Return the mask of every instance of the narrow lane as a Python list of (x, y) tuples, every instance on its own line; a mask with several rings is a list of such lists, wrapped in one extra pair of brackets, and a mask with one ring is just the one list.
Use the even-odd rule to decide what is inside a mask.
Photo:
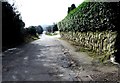
[(74, 77), (76, 76), (75, 72), (70, 69), (69, 68), (69, 67), (71, 63), (70, 59), (65, 55), (67, 54), (63, 52), (64, 50), (64, 48), (57, 39), (59, 36), (58, 35), (53, 37), (54, 36), (47, 36), (43, 34), (40, 39), (25, 45), (19, 46), (15, 48), (10, 49), (4, 52), (3, 55), (2, 64), (3, 62), (2, 80), (5, 81), (76, 81), (78, 80)]
[(93, 59), (86, 54), (88, 53), (82, 52), (76, 52), (73, 46), (66, 42), (57, 38), (61, 37), (59, 35), (53, 36), (48, 36), (44, 34), (41, 37), (40, 35), (40, 39), (24, 45), (18, 46), (15, 48), (10, 49), (6, 51), (1, 55), (3, 55), (2, 62), (3, 69), (2, 70), (2, 80), (5, 81), (102, 81), (118, 81), (119, 79), (119, 71), (117, 67), (116, 66), (102, 65), (95, 61), (94, 63), (92, 60)]

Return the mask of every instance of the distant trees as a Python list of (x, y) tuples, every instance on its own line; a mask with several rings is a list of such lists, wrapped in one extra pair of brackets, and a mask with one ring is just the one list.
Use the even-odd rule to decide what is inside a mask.
[(51, 26), (47, 26), (46, 29), (47, 32), (52, 32), (53, 27)]
[[(22, 42), (23, 42), (23, 36), (22, 32), (24, 29), (25, 24), (22, 20), (20, 16), (20, 12), (19, 14), (17, 10), (16, 12), (14, 7), (13, 9), (13, 5), (12, 7), (8, 2), (2, 2), (2, 48), (3, 46), (2, 50), (6, 49), (7, 48), (12, 47)], [(16, 13), (17, 11), (17, 15)]]
[(32, 35), (36, 36), (37, 31), (35, 27), (36, 26), (32, 26), (28, 27), (28, 33)]
[(49, 32), (53, 32), (54, 34), (55, 31), (59, 31), (58, 30), (57, 24), (54, 23), (54, 24), (47, 27), (46, 26), (46, 31)]
[(28, 34), (32, 35), (37, 36), (37, 33), (40, 34), (44, 33), (43, 32), (43, 27), (42, 29), (41, 25), (37, 26), (29, 26), (29, 27), (25, 29), (27, 34)]
[(58, 29), (57, 24), (54, 24), (53, 27), (53, 32), (58, 31)]
[(40, 25), (36, 27), (36, 30), (38, 34), (42, 34), (43, 33), (43, 29), (41, 25)]
[(76, 8), (75, 4), (72, 4), (71, 7), (68, 7), (68, 13), (71, 11)]

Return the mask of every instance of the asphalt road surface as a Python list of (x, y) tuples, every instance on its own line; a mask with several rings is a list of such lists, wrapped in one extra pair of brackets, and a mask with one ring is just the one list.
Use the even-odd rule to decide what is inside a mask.
[[(118, 81), (119, 79), (118, 74), (119, 76), (118, 70), (116, 67), (110, 66), (109, 67), (107, 66), (96, 65), (92, 63), (92, 58), (91, 58), (84, 53), (80, 52), (81, 53), (76, 53), (75, 50), (66, 43), (61, 41), (59, 38), (60, 37), (59, 35), (53, 36), (48, 36), (44, 34), (43, 34), (39, 39), (27, 44), (21, 45), (11, 49), (9, 49), (2, 54), (2, 67), (3, 65), (2, 72), (2, 80), (5, 81), (95, 81), (106, 80), (104, 81), (111, 80), (109, 81), (113, 80)], [(75, 60), (72, 58), (76, 58), (77, 61), (73, 61)], [(69, 50), (67, 48), (68, 46)]]
[(31, 43), (16, 47), (8, 50), (3, 53), (3, 63), (2, 80), (5, 81), (73, 81), (77, 80), (75, 76), (77, 76), (76, 75), (69, 67), (71, 63), (70, 59), (66, 56), (65, 52), (62, 52), (65, 50), (63, 46), (61, 44), (57, 38), (59, 38), (59, 35), (52, 37), (54, 36), (48, 36), (44, 34), (39, 38), (41, 39), (31, 42)]

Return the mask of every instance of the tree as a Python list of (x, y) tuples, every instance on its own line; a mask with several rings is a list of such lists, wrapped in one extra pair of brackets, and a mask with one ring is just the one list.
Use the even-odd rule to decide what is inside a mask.
[(36, 29), (38, 34), (42, 34), (43, 33), (43, 29), (41, 25), (37, 26)]
[(68, 7), (68, 14), (71, 10), (71, 7)]
[(71, 7), (68, 7), (68, 15), (70, 12), (71, 11), (76, 8), (75, 4), (72, 4)]
[(48, 26), (47, 28), (46, 26), (46, 31), (48, 32), (52, 32), (52, 26)]
[(36, 36), (37, 31), (35, 26), (31, 26), (29, 27), (28, 28), (28, 33), (32, 35)]
[(57, 24), (54, 24), (53, 27), (53, 32), (58, 31), (58, 29)]
[(15, 8), (12, 7), (14, 6), (12, 6), (7, 2), (2, 2), (2, 43), (3, 41), (2, 46), (3, 47), (2, 50), (4, 50), (8, 48), (12, 47), (21, 43), (22, 41), (23, 43), (23, 36), (22, 31), (24, 28), (25, 24), (22, 20), (21, 18), (20, 20), (20, 13), (17, 13), (16, 15)]
[(75, 9), (76, 8), (75, 4), (72, 4), (71, 6), (71, 10)]

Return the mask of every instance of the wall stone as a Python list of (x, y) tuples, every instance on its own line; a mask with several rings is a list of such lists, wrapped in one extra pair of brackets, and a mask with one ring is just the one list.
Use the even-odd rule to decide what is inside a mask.
[(74, 42), (77, 44), (75, 45), (78, 45), (82, 47), (87, 48), (90, 50), (95, 52), (95, 54), (96, 52), (98, 56), (103, 56), (107, 58), (105, 59), (109, 59), (111, 55), (114, 55), (115, 51), (116, 51), (114, 45), (116, 41), (117, 32), (105, 31), (101, 32), (75, 32), (77, 33), (73, 32), (63, 32), (59, 33), (61, 34), (61, 37)]

